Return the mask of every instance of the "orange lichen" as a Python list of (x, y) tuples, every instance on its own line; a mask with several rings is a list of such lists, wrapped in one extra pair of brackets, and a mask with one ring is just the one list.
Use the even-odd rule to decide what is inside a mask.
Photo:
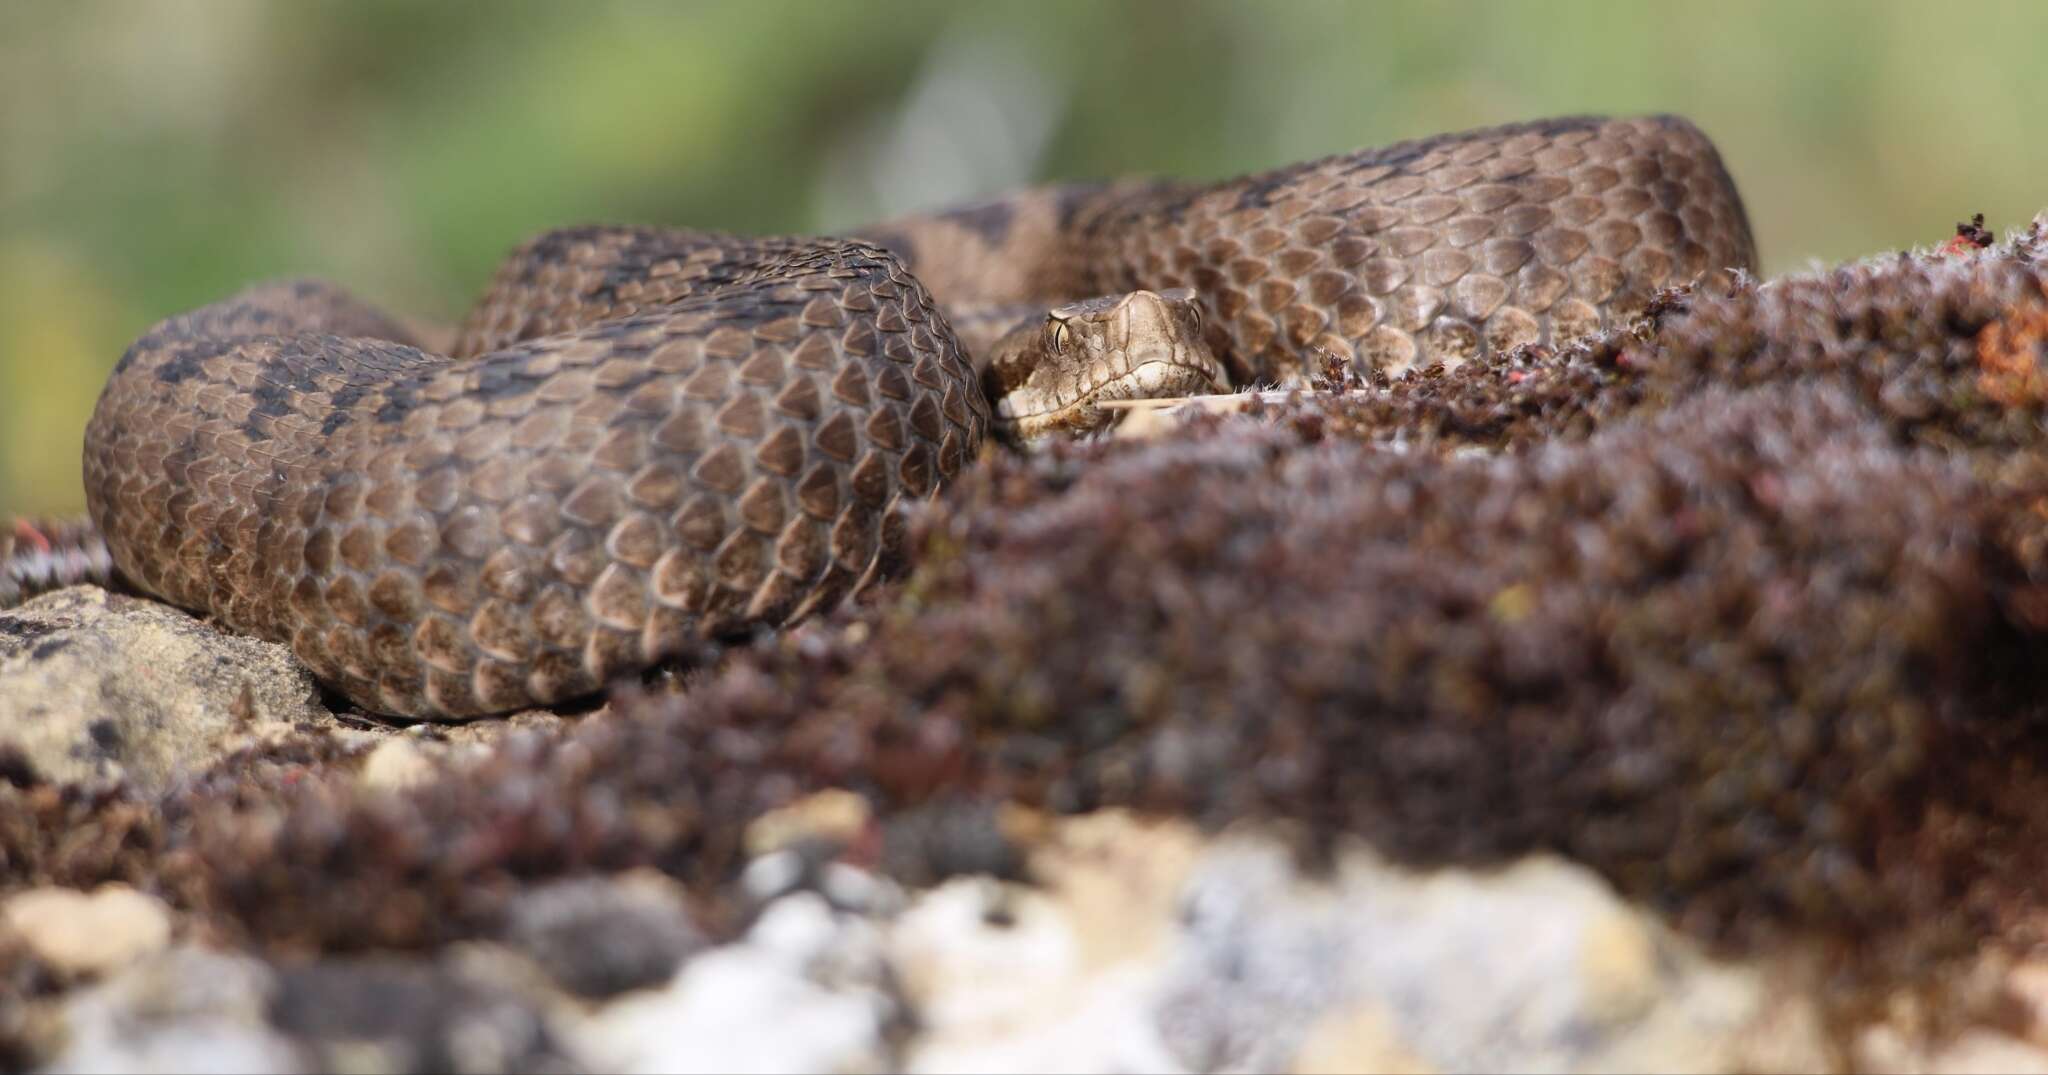
[(1984, 214), (1976, 213), (1969, 222), (1958, 222), (1955, 234), (1937, 249), (1937, 255), (1952, 257), (1972, 255), (1993, 245), (1994, 239), (1989, 230), (1984, 227)]
[(2017, 304), (2006, 317), (1988, 324), (1977, 334), (1977, 353), (1981, 371), (1976, 383), (1985, 397), (2008, 407), (2032, 406), (2048, 402), (2048, 300)]

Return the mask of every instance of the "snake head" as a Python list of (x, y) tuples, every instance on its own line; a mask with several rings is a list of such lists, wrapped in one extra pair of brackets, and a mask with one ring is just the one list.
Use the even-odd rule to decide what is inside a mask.
[(1025, 444), (1057, 433), (1079, 438), (1110, 427), (1119, 413), (1099, 406), (1104, 402), (1228, 392), (1228, 375), (1204, 339), (1203, 312), (1192, 290), (1182, 288), (1158, 292), (1143, 290), (1075, 302), (1052, 309), (1040, 325), (1021, 327), (998, 341), (982, 382), (994, 409), (998, 434)]

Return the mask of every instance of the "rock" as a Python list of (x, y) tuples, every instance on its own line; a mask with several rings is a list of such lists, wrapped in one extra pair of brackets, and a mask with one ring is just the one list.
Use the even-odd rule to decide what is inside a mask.
[(183, 947), (170, 949), (95, 986), (70, 995), (61, 1010), (64, 1043), (42, 1070), (53, 1073), (120, 1071), (298, 1072), (312, 1067), (291, 1042), (268, 1025), (265, 1014), (276, 983), (269, 969), (256, 960)]
[(1179, 1066), (1151, 1024), (1150, 1008), (1172, 935), (1175, 902), (1202, 843), (1192, 828), (1180, 824), (1143, 822), (1114, 811), (1061, 823), (1030, 865), (1044, 887), (1003, 884), (984, 878), (960, 878), (919, 896), (890, 932), (891, 958), (924, 1031), (912, 1044), (908, 1066), (913, 1070), (1171, 1070)]
[(893, 1068), (889, 1038), (902, 1012), (889, 987), (878, 928), (869, 920), (836, 912), (817, 893), (801, 892), (770, 903), (743, 940), (699, 955), (662, 991), (634, 993), (601, 1009), (574, 1033), (583, 1062), (597, 1071), (647, 1072), (875, 1071)]
[[(1163, 979), (1157, 1019), (1170, 1051), (1191, 1069), (1287, 1067), (1311, 1044), (1313, 1067), (1360, 1068), (1407, 1056), (1437, 1070), (1741, 1069), (1756, 1022), (1767, 1013), (1767, 975), (1756, 968), (1719, 965), (1618, 897), (1592, 873), (1554, 858), (1534, 857), (1501, 871), (1394, 869), (1360, 846), (1344, 850), (1329, 879), (1304, 876), (1277, 842), (1236, 840), (1220, 843), (1194, 871), (1181, 901), (1177, 942)], [(1366, 1048), (1364, 1056), (1331, 1055), (1330, 1045), (1348, 1040)], [(1816, 1038), (1803, 1068), (1825, 1068), (1827, 1056)], [(1360, 1022), (1389, 1031), (1376, 1039), (1357, 1034)]]
[[(373, 723), (360, 730), (378, 744), (364, 757), (358, 777), (365, 787), (394, 791), (417, 787), (435, 778), (442, 764), (482, 761), (512, 738), (536, 739), (556, 736), (574, 727), (584, 716), (558, 714), (542, 710), (527, 710), (501, 717), (456, 724), (419, 723), (400, 727)], [(603, 713), (602, 706), (592, 713)]]
[(562, 1052), (543, 1013), (516, 990), (466, 974), (459, 960), (432, 962), (377, 956), (280, 967), (276, 994), (269, 1009), (272, 1025), (315, 1056), (317, 1069), (365, 1072), (451, 1071), (462, 1072), (560, 1071), (575, 1067)]
[(85, 782), (123, 779), (145, 790), (161, 790), (241, 745), (293, 731), (296, 724), (333, 728), (341, 735), (366, 735), (340, 728), (322, 704), (310, 674), (281, 646), (221, 632), (163, 604), (75, 586), (0, 613), (0, 747), (13, 747), (44, 779)]
[(889, 932), (889, 950), (922, 1032), (906, 1049), (909, 1070), (1599, 1070), (1635, 1068), (1738, 1071), (1764, 1055), (1783, 1068), (1827, 1069), (1816, 1019), (1789, 1018), (1767, 967), (1719, 964), (1624, 902), (1590, 871), (1542, 856), (1499, 871), (1397, 870), (1361, 846), (1344, 849), (1330, 874), (1305, 871), (1280, 839), (1247, 833), (1204, 842), (1190, 828), (1106, 814), (1067, 823), (1031, 864), (1043, 889), (961, 879), (919, 896)]
[(766, 813), (747, 826), (743, 836), (748, 854), (756, 857), (810, 841), (851, 842), (871, 822), (871, 812), (863, 797), (842, 789), (827, 789)]
[(77, 976), (102, 974), (164, 949), (170, 940), (171, 921), (168, 909), (159, 900), (121, 884), (107, 884), (89, 894), (66, 888), (46, 887), (15, 893), (0, 904), (0, 921), (22, 939), (29, 951), (56, 969)]
[(1396, 1075), (1426, 1075), (1436, 1070), (1403, 1048), (1397, 1031), (1383, 1005), (1374, 1000), (1339, 1010), (1320, 1020), (1304, 1035), (1289, 1070), (1298, 1075), (1343, 1075), (1348, 1072), (1373, 1071)]
[(603, 998), (668, 981), (686, 958), (709, 943), (691, 921), (681, 888), (659, 873), (644, 871), (612, 877), (577, 878), (545, 884), (522, 892), (510, 906), (506, 942), (529, 956), (562, 988), (584, 997)]
[(359, 778), (364, 786), (395, 791), (417, 786), (430, 780), (436, 771), (427, 751), (410, 738), (394, 736), (379, 744), (365, 757)]
[[(1305, 865), (1284, 832), (1246, 826), (1212, 838), (1187, 823), (1109, 812), (1045, 821), (1029, 848), (1031, 884), (970, 875), (889, 899), (848, 899), (823, 881), (857, 876), (879, 891), (894, 883), (842, 860), (810, 875), (820, 886), (771, 898), (739, 940), (707, 949), (674, 880), (647, 872), (554, 881), (515, 894), (499, 936), (425, 954), (338, 958), (273, 966), (176, 947), (144, 958), (59, 1001), (64, 1044), (51, 1069), (164, 1068), (411, 1070), (1064, 1071), (1831, 1070), (1844, 1042), (1824, 1034), (1808, 967), (1794, 957), (1714, 960), (1580, 867), (1539, 855), (1503, 868), (1398, 869), (1360, 843), (1338, 847), (1324, 865)], [(1939, 1040), (1914, 1017), (1863, 1028), (1846, 1041), (1857, 1068), (1878, 1071), (2042, 1070), (2042, 1043), (1980, 1025)], [(2028, 963), (1996, 975), (2022, 1005), (2038, 1005), (2048, 973)], [(50, 891), (0, 906), (20, 943), (17, 906), (107, 899)]]
[(264, 1072), (343, 1070), (358, 1072), (449, 1071), (478, 1072), (564, 1071), (577, 1067), (558, 1048), (542, 1003), (512, 985), (489, 979), (490, 962), (452, 949), (446, 958), (359, 957), (276, 964), (189, 947), (175, 947), (54, 1003), (61, 1043), (42, 1065), (50, 1072), (126, 1070)]
[[(2048, 623), (2048, 541), (2041, 540), (2045, 236), (2003, 253), (1955, 249), (1691, 298), (1603, 339), (1297, 404), (1231, 397), (1228, 414), (1135, 416), (1120, 439), (974, 468), (911, 527), (919, 573), (803, 630), (750, 642), (675, 691), (624, 691), (588, 729), (549, 714), (390, 734), (370, 757), (313, 734), (264, 760), (243, 754), (171, 797), (37, 782), (30, 770), (163, 786), (265, 723), (322, 727), (262, 702), (219, 636), (175, 614), (79, 590), (0, 621), (1, 696), (0, 755), (0, 857), (22, 886), (121, 879), (177, 897), (181, 931), (315, 960), (274, 965), (172, 947), (122, 913), (93, 937), (101, 896), (31, 892), (0, 936), (0, 1066), (394, 1069), (843, 1070), (1873, 1070), (2048, 1070), (2048, 965), (2026, 964), (2040, 840), (2039, 677), (2026, 676)], [(146, 614), (173, 618), (196, 656), (174, 657), (105, 634)], [(198, 723), (167, 708), (166, 669), (190, 682)], [(109, 698), (141, 715), (99, 722)], [(604, 873), (652, 863), (676, 876)]]
[(507, 738), (525, 734), (556, 734), (567, 730), (585, 719), (605, 712), (607, 707), (601, 705), (587, 713), (567, 714), (538, 709), (520, 711), (503, 717), (450, 724), (421, 723), (406, 727), (405, 733), (424, 742), (482, 753), (503, 743)]

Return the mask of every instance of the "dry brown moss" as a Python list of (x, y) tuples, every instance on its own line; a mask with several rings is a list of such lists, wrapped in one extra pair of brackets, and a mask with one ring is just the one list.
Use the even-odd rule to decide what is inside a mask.
[(1377, 392), (1328, 408), (1324, 419), (1333, 435), (1426, 448), (1520, 449), (1559, 438), (1581, 438), (1613, 422), (1663, 410), (1707, 387), (1740, 388), (1815, 382), (1835, 383), (1867, 404), (1903, 438), (1949, 448), (2010, 448), (2036, 445), (2048, 405), (2040, 369), (2048, 304), (2048, 233), (2039, 222), (2011, 242), (1980, 251), (1975, 245), (1879, 258), (1761, 285), (1742, 278), (1712, 280), (1695, 291), (1675, 290), (1658, 297), (1643, 321), (1559, 351), (1524, 347), (1494, 362), (1392, 382)]
[(922, 610), (888, 630), (848, 678), (874, 709), (911, 708), (977, 736), (999, 781), (1064, 809), (1126, 801), (1224, 819), (1260, 811), (1363, 836), (1404, 860), (1486, 862), (1545, 847), (1564, 851), (1717, 937), (1794, 925), (1859, 933), (1891, 927), (1946, 905), (1969, 876), (1891, 875), (1878, 845), (1918, 823), (1929, 758), (1964, 746), (2015, 704), (1992, 698), (2025, 645), (1998, 610), (2006, 560), (1986, 539), (1987, 506), (1964, 467), (1933, 454), (1905, 452), (1839, 392), (1706, 396), (1656, 423), (1509, 460), (1448, 464), (1220, 429), (1202, 442), (1115, 452), (1081, 466), (984, 475), (934, 530), (952, 552), (918, 577)]
[[(22, 782), (1, 806), (1, 877), (87, 884), (115, 876), (154, 888), (229, 930), (278, 948), (423, 946), (501, 928), (508, 895), (533, 879), (650, 865), (693, 883), (714, 932), (743, 914), (727, 894), (748, 820), (819, 786), (860, 789), (901, 832), (1007, 798), (1065, 811), (1119, 803), (1225, 821), (1252, 815), (1283, 817), (1322, 837), (1356, 834), (1409, 863), (1491, 863), (1542, 848), (1568, 853), (1705, 936), (1741, 945), (1795, 936), (1960, 946), (2000, 926), (2040, 864), (2042, 682), (2029, 668), (2047, 623), (2048, 467), (2041, 466), (2040, 281), (2021, 247), (1948, 263), (1922, 257), (1686, 300), (1639, 335), (1395, 386), (1374, 399), (1304, 404), (1198, 425), (1157, 443), (1104, 445), (979, 466), (919, 523), (919, 569), (885, 600), (744, 651), (680, 696), (643, 695), (564, 735), (513, 737), (492, 756), (403, 795), (362, 792), (338, 756), (228, 767), (159, 804)], [(966, 863), (1010, 861), (978, 840), (899, 840)], [(1391, 439), (1410, 447), (1513, 447), (1495, 459), (1380, 448)], [(953, 867), (922, 860), (888, 868), (923, 880)]]
[(83, 517), (63, 520), (0, 519), (0, 610), (15, 606), (40, 593), (79, 583), (109, 584), (115, 576), (110, 554), (91, 522)]
[(823, 785), (855, 786), (891, 810), (1012, 798), (1066, 811), (1122, 803), (1224, 821), (1249, 815), (1284, 816), (1323, 834), (1355, 833), (1411, 863), (1485, 863), (1545, 848), (1565, 852), (1712, 937), (1754, 939), (1798, 930), (1866, 937), (1959, 909), (1990, 912), (1992, 893), (1971, 890), (1995, 860), (2032, 849), (1983, 835), (2004, 822), (1973, 804), (1928, 836), (1932, 810), (1957, 811), (1943, 776), (1995, 763), (2031, 731), (2032, 684), (2006, 681), (2028, 650), (1996, 599), (2008, 562), (1988, 536), (1995, 515), (1965, 466), (1931, 452), (1905, 451), (1840, 392), (1707, 395), (1655, 423), (1513, 458), (1455, 463), (1387, 454), (1240, 421), (1178, 441), (985, 469), (926, 525), (926, 565), (876, 624), (846, 618), (747, 654), (683, 698), (648, 697), (560, 738), (519, 737), (485, 761), (403, 796), (364, 792), (336, 765), (209, 780), (171, 800), (161, 824), (120, 797), (78, 802), (56, 821), (84, 842), (41, 873), (69, 884), (122, 875), (275, 946), (328, 949), (423, 944), (496, 929), (506, 896), (527, 879), (655, 865), (714, 895), (739, 861), (741, 830), (761, 810)]

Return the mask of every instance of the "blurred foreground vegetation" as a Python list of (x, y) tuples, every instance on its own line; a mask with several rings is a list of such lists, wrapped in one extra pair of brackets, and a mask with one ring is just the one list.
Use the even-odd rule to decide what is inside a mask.
[(148, 323), (272, 275), (330, 276), (402, 313), (453, 319), (509, 245), (537, 229), (583, 221), (664, 222), (745, 230), (822, 230), (1043, 179), (1144, 172), (1216, 177), (1424, 133), (1576, 111), (1686, 113), (1713, 135), (1745, 193), (1769, 272), (1940, 238), (1972, 211), (2003, 231), (2048, 205), (2048, 151), (2038, 112), (2048, 97), (2048, 5), (1877, 3), (1752, 4), (1183, 2), (849, 3), (803, 0), (691, 4), (168, 2), (0, 4), (0, 512), (77, 510), (77, 445), (106, 369)]

